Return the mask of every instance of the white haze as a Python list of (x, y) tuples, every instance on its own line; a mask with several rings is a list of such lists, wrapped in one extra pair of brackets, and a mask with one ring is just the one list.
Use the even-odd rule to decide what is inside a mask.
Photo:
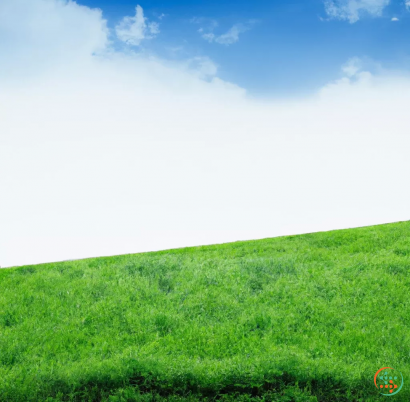
[(359, 59), (354, 59), (341, 69), (341, 77), (309, 98), (258, 100), (249, 96), (245, 89), (218, 79), (216, 66), (207, 58), (173, 62), (132, 52), (120, 53), (111, 50), (109, 33), (99, 11), (55, 0), (0, 0), (0, 267), (122, 254), (379, 224), (409, 219), (410, 123), (408, 112), (410, 97), (409, 73), (378, 70), (377, 74), (364, 71)]

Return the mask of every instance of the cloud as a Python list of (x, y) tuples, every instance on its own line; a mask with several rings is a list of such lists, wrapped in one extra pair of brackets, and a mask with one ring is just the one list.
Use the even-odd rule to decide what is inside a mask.
[(390, 20), (393, 21), (398, 21), (400, 20), (396, 17), (394, 17)]
[(410, 0), (405, 0), (404, 3), (408, 11), (409, 9), (410, 11)]
[(410, 101), (410, 74), (376, 69), (364, 58), (346, 62), (340, 77), (308, 97), (260, 99), (251, 98), (243, 88), (219, 78), (217, 66), (208, 57), (171, 61), (129, 50), (122, 52), (113, 50), (101, 11), (56, 0), (0, 0), (1, 31), (0, 54), (0, 267), (108, 255), (112, 255), (310, 232), (407, 220), (410, 197), (407, 174), (410, 170), (408, 105)]
[(251, 28), (243, 24), (237, 24), (232, 27), (224, 34), (218, 36), (211, 33), (207, 34), (203, 34), (202, 37), (206, 40), (210, 42), (214, 42), (225, 45), (230, 45), (234, 43), (238, 42), (240, 34), (247, 31)]
[(195, 17), (190, 20), (191, 23), (199, 24), (203, 24), (205, 25), (197, 30), (201, 34), (202, 38), (211, 43), (215, 42), (216, 43), (226, 45), (230, 45), (235, 43), (239, 41), (239, 35), (245, 32), (250, 30), (253, 25), (258, 21), (254, 20), (251, 20), (246, 23), (239, 23), (234, 25), (225, 33), (217, 36), (214, 32), (218, 26), (218, 22), (214, 20), (209, 20), (202, 18)]
[(382, 15), (383, 9), (389, 5), (390, 1), (391, 0), (325, 0), (325, 10), (329, 17), (334, 19), (347, 20), (351, 23), (354, 23), (358, 21), (363, 13), (366, 13), (374, 17), (379, 17)]
[(147, 39), (151, 39), (160, 33), (159, 27), (159, 23), (155, 22), (148, 23), (148, 25), (146, 21), (147, 19), (144, 15), (143, 10), (141, 6), (137, 5), (136, 9), (136, 13), (134, 17), (124, 17), (121, 21), (116, 27), (116, 34), (119, 39), (127, 44), (135, 46), (139, 46), (142, 40)]
[(206, 57), (195, 57), (188, 60), (186, 66), (193, 69), (193, 71), (196, 71), (198, 77), (202, 79), (206, 79), (216, 77), (218, 71), (218, 67), (210, 58)]
[(343, 73), (349, 77), (352, 77), (356, 75), (362, 68), (362, 61), (360, 58), (356, 57), (355, 58), (351, 58), (346, 64), (342, 66), (342, 69)]
[(29, 1), (25, 0), (0, 0), (0, 77), (5, 74), (10, 78), (19, 74), (27, 76), (35, 70), (45, 72), (53, 71), (56, 66), (87, 62), (91, 53), (97, 53), (105, 49), (109, 43), (109, 35), (106, 21), (102, 17), (101, 10), (81, 6), (74, 2), (42, 0)]

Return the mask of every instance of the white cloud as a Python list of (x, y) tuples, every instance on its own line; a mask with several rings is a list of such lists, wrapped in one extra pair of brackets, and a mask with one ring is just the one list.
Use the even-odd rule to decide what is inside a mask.
[(144, 15), (143, 10), (141, 6), (137, 5), (136, 10), (136, 14), (133, 18), (128, 16), (123, 18), (121, 22), (116, 26), (116, 32), (118, 39), (130, 45), (139, 46), (142, 40), (147, 39), (151, 39), (160, 33), (159, 26), (158, 22), (152, 22), (148, 24), (146, 23), (147, 18)]
[[(11, 2), (0, 0), (1, 31), (0, 53), (0, 267), (198, 245), (376, 224), (408, 219), (409, 191), (407, 174), (410, 170), (408, 105), (410, 101), (410, 75), (369, 69), (367, 60), (349, 61), (344, 67), (343, 77), (319, 90), (316, 95), (307, 98), (259, 100), (249, 98), (243, 89), (218, 77), (217, 66), (208, 58), (196, 58), (183, 62), (172, 62), (131, 52), (124, 54), (103, 47), (108, 41), (108, 34), (100, 12), (62, 1), (18, 0)], [(68, 55), (58, 51), (63, 44), (68, 50)], [(22, 59), (30, 68), (20, 68)]]
[(258, 21), (254, 20), (251, 20), (244, 24), (240, 23), (233, 25), (225, 34), (217, 35), (214, 32), (218, 26), (218, 22), (214, 20), (209, 20), (202, 18), (195, 17), (190, 20), (191, 23), (200, 24), (204, 24), (206, 25), (198, 29), (198, 31), (204, 39), (211, 43), (213, 42), (225, 45), (230, 45), (239, 41), (239, 36), (240, 34), (250, 30), (252, 26)]
[(198, 77), (202, 79), (207, 79), (211, 78), (216, 77), (218, 71), (218, 67), (212, 60), (207, 57), (195, 57), (187, 61), (186, 67), (194, 69), (192, 70), (196, 72)]
[(202, 35), (204, 39), (208, 40), (210, 42), (215, 42), (220, 44), (229, 45), (238, 42), (240, 34), (245, 32), (249, 30), (250, 29), (249, 27), (242, 24), (236, 24), (231, 28), (224, 34), (217, 36), (212, 33)]
[(342, 67), (342, 71), (349, 77), (355, 76), (362, 68), (362, 61), (360, 58), (354, 57), (356, 58), (352, 58), (343, 66)]
[(332, 18), (344, 20), (348, 20), (350, 23), (354, 23), (358, 21), (363, 13), (366, 13), (374, 17), (380, 17), (382, 14), (384, 8), (390, 4), (390, 0), (325, 0), (325, 10), (329, 17)]
[(109, 42), (106, 21), (102, 19), (102, 14), (101, 10), (80, 6), (74, 2), (42, 0), (29, 1), (25, 0), (0, 0), (0, 75), (7, 73), (8, 77), (23, 73), (27, 74), (34, 73), (33, 69), (40, 71), (53, 71), (56, 65), (83, 63), (88, 60), (90, 54), (105, 49)]
[[(203, 34), (202, 37), (203, 38), (209, 42), (210, 42), (210, 43), (214, 41), (216, 36), (214, 35), (216, 34), (210, 33), (206, 33), (208, 34)], [(201, 32), (200, 30), (199, 32)]]
[(400, 20), (396, 17), (394, 17), (390, 20), (392, 21), (396, 22), (394, 21), (398, 21)]

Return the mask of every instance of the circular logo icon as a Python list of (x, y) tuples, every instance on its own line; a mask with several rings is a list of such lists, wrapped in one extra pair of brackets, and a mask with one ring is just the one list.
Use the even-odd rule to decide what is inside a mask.
[(400, 391), (403, 386), (403, 377), (401, 372), (390, 367), (384, 367), (377, 371), (374, 377), (374, 383), (382, 395), (389, 396), (395, 395)]

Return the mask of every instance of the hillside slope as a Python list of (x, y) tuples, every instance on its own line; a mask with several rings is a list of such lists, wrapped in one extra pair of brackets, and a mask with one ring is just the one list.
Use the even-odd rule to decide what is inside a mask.
[(410, 221), (392, 224), (226, 244), (13, 268), (0, 270), (0, 401), (83, 401), (214, 400), (263, 400), (257, 397), (263, 395), (266, 401), (366, 401), (384, 400), (372, 381), (377, 369), (388, 366), (401, 371), (405, 384), (393, 400), (402, 401), (410, 399)]

